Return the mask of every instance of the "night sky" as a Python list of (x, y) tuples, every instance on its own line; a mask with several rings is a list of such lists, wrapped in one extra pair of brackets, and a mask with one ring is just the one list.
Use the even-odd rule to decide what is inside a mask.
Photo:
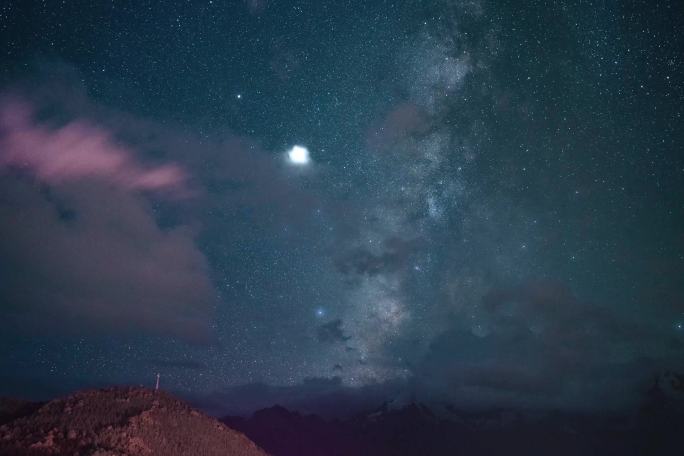
[(684, 34), (680, 1), (426, 1), (43, 1), (4, 1), (0, 7), (0, 394), (46, 399), (75, 389), (116, 384), (153, 384), (158, 371), (164, 388), (198, 400), (228, 401), (239, 395), (246, 407), (278, 396), (305, 397), (340, 391), (479, 405), (608, 409), (634, 404), (659, 371), (684, 369)]

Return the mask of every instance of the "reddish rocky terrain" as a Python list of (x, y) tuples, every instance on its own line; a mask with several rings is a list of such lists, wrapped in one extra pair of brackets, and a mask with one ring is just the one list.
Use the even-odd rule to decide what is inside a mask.
[[(24, 406), (26, 416), (16, 417), (0, 427), (0, 455), (50, 455), (149, 456), (155, 455), (172, 456), (178, 455), (229, 456), (263, 456), (267, 454), (244, 435), (197, 411), (168, 394), (141, 388), (111, 388), (79, 392), (65, 398), (51, 401), (36, 409)], [(20, 411), (12, 410), (16, 415)]]

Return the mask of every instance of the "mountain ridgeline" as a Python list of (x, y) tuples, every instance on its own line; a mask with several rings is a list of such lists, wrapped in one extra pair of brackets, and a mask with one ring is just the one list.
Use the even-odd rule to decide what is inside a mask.
[(197, 411), (167, 393), (140, 388), (110, 388), (79, 392), (62, 399), (53, 400), (44, 404), (23, 404), (16, 401), (4, 401), (5, 423), (0, 428), (0, 456), (82, 455), (113, 456), (178, 456), (185, 455), (218, 456), (266, 456), (265, 452), (242, 434), (230, 429), (220, 422)]
[(275, 406), (257, 411), (248, 417), (228, 416), (218, 420), (207, 416), (165, 392), (139, 388), (112, 388), (84, 391), (44, 403), (34, 403), (12, 399), (0, 399), (0, 456), (86, 455), (109, 456), (267, 456), (474, 456), (495, 455), (556, 456), (605, 455), (637, 456), (683, 455), (681, 437), (684, 433), (684, 401), (680, 375), (659, 378), (646, 394), (640, 407), (633, 412), (607, 413), (513, 410), (509, 409), (465, 410), (446, 403), (426, 405), (414, 402), (401, 406), (391, 403), (343, 418), (331, 419), (312, 414), (305, 414)]
[(619, 413), (523, 412), (503, 409), (465, 411), (448, 404), (427, 406), (413, 403), (400, 407), (390, 407), (387, 403), (375, 410), (344, 419), (329, 420), (313, 414), (302, 414), (277, 406), (258, 411), (249, 417), (226, 417), (221, 420), (232, 428), (242, 432), (274, 456), (486, 456), (490, 455), (561, 456), (613, 455), (634, 456), (684, 455), (681, 437), (684, 433), (684, 400), (664, 393), (660, 383), (656, 382), (647, 394), (637, 411)]

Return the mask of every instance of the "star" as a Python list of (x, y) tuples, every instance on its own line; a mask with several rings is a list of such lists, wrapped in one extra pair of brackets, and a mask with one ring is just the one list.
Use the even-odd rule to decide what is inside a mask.
[(295, 165), (301, 166), (309, 164), (310, 160), (309, 151), (306, 147), (295, 145), (286, 153), (290, 162)]

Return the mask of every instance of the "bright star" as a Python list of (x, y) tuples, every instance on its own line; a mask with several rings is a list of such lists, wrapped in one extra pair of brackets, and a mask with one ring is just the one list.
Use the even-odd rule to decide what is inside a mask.
[(315, 312), (317, 317), (323, 317), (325, 314), (325, 310), (322, 308), (317, 308)]
[(310, 161), (309, 151), (306, 147), (295, 145), (288, 152), (288, 158), (292, 164), (299, 165), (307, 165)]

